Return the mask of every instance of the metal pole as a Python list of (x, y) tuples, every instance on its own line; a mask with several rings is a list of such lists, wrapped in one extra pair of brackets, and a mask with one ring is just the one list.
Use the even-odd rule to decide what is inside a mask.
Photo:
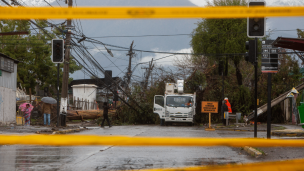
[(220, 101), (223, 101), (225, 97), (224, 96), (224, 71), (222, 71), (222, 100)]
[(60, 123), (59, 125), (60, 120), (59, 115), (59, 105), (60, 107), (59, 100), (59, 73), (60, 75), (59, 70), (59, 63), (57, 63), (57, 127), (59, 127)]
[(271, 81), (272, 75), (271, 73), (268, 73), (268, 80), (267, 84), (268, 94), (267, 111), (268, 112), (267, 115), (267, 138), (270, 139), (271, 137), (271, 91), (272, 85)]
[(211, 128), (211, 113), (209, 113), (209, 128)]
[(255, 111), (254, 116), (254, 138), (258, 137), (257, 136), (257, 71), (258, 63), (256, 57), (257, 59), (257, 38), (255, 38), (255, 98), (254, 107)]

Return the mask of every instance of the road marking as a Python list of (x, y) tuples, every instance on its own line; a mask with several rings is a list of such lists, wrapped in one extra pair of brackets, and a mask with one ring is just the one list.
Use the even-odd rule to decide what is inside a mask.
[(282, 7), (258, 7), (236, 6), (221, 6), (217, 7), (83, 7), (69, 8), (53, 7), (55, 8), (47, 7), (0, 7), (0, 19), (73, 19), (162, 19), (169, 19), (180, 18), (184, 19), (191, 18), (236, 18), (259, 17), (289, 17), (304, 16), (304, 6)]

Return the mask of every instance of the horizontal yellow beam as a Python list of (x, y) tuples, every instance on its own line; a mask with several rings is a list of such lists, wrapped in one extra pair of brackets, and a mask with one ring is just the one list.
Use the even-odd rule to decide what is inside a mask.
[(303, 167), (304, 159), (297, 159), (295, 160), (278, 161), (266, 162), (247, 163), (243, 164), (225, 165), (209, 166), (193, 167), (175, 168), (155, 169), (146, 169), (140, 171), (256, 171), (254, 170), (263, 171), (282, 171), (286, 170), (291, 171), (295, 171), (304, 170)]
[(104, 145), (127, 146), (221, 146), (242, 147), (246, 146), (261, 147), (304, 147), (304, 140), (293, 140), (271, 139), (244, 138), (190, 138), (150, 137), (137, 137), (115, 136), (107, 136), (85, 135), (0, 135), (0, 145), (38, 145), (61, 146), (73, 146), (96, 145)]
[(0, 19), (70, 19), (173, 19), (180, 18), (178, 19), (201, 18), (236, 18), (259, 17), (291, 17), (304, 16), (304, 6), (296, 7), (257, 7), (237, 6), (221, 7), (81, 7), (69, 8), (53, 7), (55, 8), (47, 7), (0, 7)]

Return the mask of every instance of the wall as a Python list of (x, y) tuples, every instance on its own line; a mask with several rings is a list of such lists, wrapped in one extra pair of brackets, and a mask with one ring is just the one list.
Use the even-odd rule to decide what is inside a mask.
[(0, 125), (7, 125), (16, 121), (16, 92), (13, 90), (7, 88), (1, 87), (0, 88)]
[(2, 76), (0, 76), (0, 125), (7, 125), (11, 123), (15, 123), (16, 121), (16, 97), (17, 77), (17, 64), (14, 64), (14, 73), (10, 73), (8, 72), (2, 71)]
[(14, 90), (15, 91), (16, 91), (17, 83), (17, 64), (14, 64), (14, 71), (15, 72), (11, 73), (4, 71), (2, 71), (2, 76), (0, 76), (0, 87), (2, 87)]
[(96, 85), (88, 84), (82, 84), (78, 85), (74, 85), (72, 86), (73, 90), (73, 96), (74, 100), (79, 98), (80, 101), (85, 100), (89, 100), (89, 102), (94, 102), (96, 99), (97, 87)]

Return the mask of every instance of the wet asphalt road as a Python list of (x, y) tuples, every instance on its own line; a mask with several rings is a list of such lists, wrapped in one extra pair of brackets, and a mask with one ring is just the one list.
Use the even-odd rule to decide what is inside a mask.
[[(188, 166), (215, 164), (238, 163), (253, 162), (257, 160), (243, 153), (240, 153), (238, 149), (227, 147), (138, 147), (99, 146), (65, 147), (29, 146), (0, 146), (0, 171), (23, 170), (43, 170), (47, 171), (60, 170), (116, 170), (139, 169)], [(84, 131), (76, 134), (112, 135), (144, 136), (173, 137), (239, 137), (237, 132), (223, 131), (206, 131), (201, 127), (169, 126), (171, 127), (151, 126), (115, 126), (111, 128), (101, 128)], [(247, 137), (252, 137), (250, 133), (243, 132), (240, 136)], [(260, 138), (266, 135), (264, 133), (259, 133)]]

